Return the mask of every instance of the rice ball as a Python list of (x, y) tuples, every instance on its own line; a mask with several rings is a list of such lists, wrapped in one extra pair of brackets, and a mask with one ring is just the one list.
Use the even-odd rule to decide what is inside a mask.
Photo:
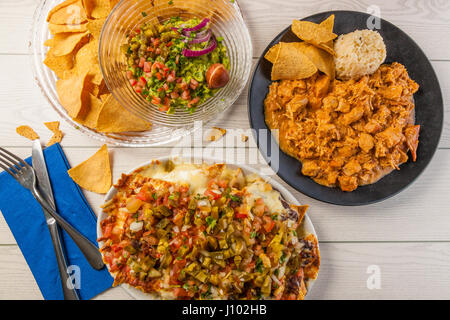
[(340, 35), (335, 42), (335, 50), (336, 54), (335, 58), (336, 74), (338, 79), (344, 80), (348, 80), (352, 79), (357, 80), (363, 76), (373, 74), (386, 59), (386, 47), (382, 37), (377, 31), (367, 30), (357, 30), (347, 34)]

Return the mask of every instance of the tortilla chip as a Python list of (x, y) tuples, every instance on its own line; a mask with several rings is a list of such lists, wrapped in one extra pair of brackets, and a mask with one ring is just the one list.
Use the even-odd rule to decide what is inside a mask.
[[(335, 16), (332, 14), (325, 20), (320, 23), (319, 26), (323, 27), (329, 31), (329, 32), (333, 32)], [(318, 47), (332, 55), (335, 56), (334, 45), (334, 43), (332, 39), (330, 42), (324, 43), (319, 44)]]
[(76, 25), (81, 24), (87, 21), (86, 13), (83, 7), (82, 8), (81, 0), (73, 1), (75, 0), (69, 0), (52, 9), (49, 14), (47, 18), (47, 22), (54, 24), (65, 25)]
[(52, 47), (48, 52), (46, 57), (44, 61), (44, 64), (48, 67), (55, 73), (58, 78), (62, 79), (64, 76), (66, 70), (70, 70), (73, 66), (73, 53), (63, 56), (55, 56), (53, 53), (54, 51)]
[(55, 35), (61, 33), (67, 33), (86, 32), (87, 30), (87, 23), (76, 25), (61, 25), (49, 23), (48, 26), (49, 30), (52, 35)]
[(112, 182), (112, 177), (109, 156), (107, 146), (103, 145), (94, 155), (85, 161), (68, 171), (69, 176), (81, 187), (89, 191), (104, 194), (110, 190)]
[(80, 116), (74, 119), (76, 121), (80, 124), (87, 127), (91, 129), (95, 129), (97, 125), (98, 119), (103, 106), (103, 105), (102, 101), (95, 96), (91, 94), (90, 93), (88, 97), (89, 103), (89, 110), (85, 116), (84, 117), (80, 117)]
[(304, 21), (294, 20), (292, 26), (292, 31), (301, 39), (307, 42), (312, 44), (317, 45), (324, 43), (328, 43), (330, 41), (335, 39), (338, 36), (324, 27), (309, 21)]
[(269, 62), (274, 63), (278, 55), (280, 46), (281, 45), (277, 44), (273, 46), (269, 49), (269, 51), (265, 54), (264, 58), (269, 61)]
[(335, 77), (335, 65), (333, 56), (325, 51), (305, 42), (301, 42), (298, 46), (302, 53), (306, 55), (314, 64), (319, 70), (329, 76), (332, 81)]
[(106, 18), (100, 18), (102, 19), (93, 20), (89, 20), (89, 21), (87, 24), (87, 28), (94, 38), (99, 39), (104, 24), (106, 20)]
[(97, 85), (100, 85), (103, 79), (100, 68), (98, 60), (98, 40), (92, 39), (91, 38), (90, 42), (79, 49), (75, 57), (74, 67), (70, 70), (67, 70), (64, 74), (64, 78), (70, 78), (74, 76), (78, 76), (83, 74), (88, 73), (91, 82)]
[(20, 135), (30, 140), (34, 140), (39, 139), (39, 136), (37, 134), (30, 126), (24, 125), (25, 126), (20, 126), (16, 128), (16, 132)]
[(72, 53), (77, 46), (79, 44), (85, 39), (89, 32), (85, 32), (83, 33), (60, 33), (54, 36), (54, 38), (47, 40), (43, 45), (49, 46), (53, 48), (53, 56), (63, 56)]
[(60, 143), (62, 141), (63, 135), (62, 131), (58, 130), (59, 131), (54, 132), (53, 136), (51, 138), (47, 143), (46, 146), (49, 147), (53, 145), (53, 144)]
[(99, 87), (99, 91), (97, 95), (97, 97), (101, 97), (103, 95), (109, 95), (110, 93), (108, 88), (104, 80), (103, 80)]
[(87, 74), (80, 76), (76, 76), (72, 78), (64, 80), (58, 80), (56, 83), (56, 88), (60, 101), (62, 105), (70, 116), (74, 118), (83, 113), (83, 91)]
[(319, 26), (324, 28), (330, 32), (333, 32), (335, 17), (334, 13), (333, 15), (332, 13), (330, 16), (319, 24)]
[(53, 122), (47, 122), (43, 124), (52, 132), (55, 133), (61, 130), (59, 130), (60, 123), (59, 121), (55, 121)]
[(273, 66), (271, 75), (272, 81), (279, 80), (296, 80), (308, 78), (317, 72), (317, 68), (306, 55), (303, 54), (297, 45), (293, 45), (285, 43), (280, 43), (280, 48), (279, 48), (277, 57)]
[(151, 129), (151, 123), (141, 119), (127, 110), (110, 94), (106, 99), (103, 95), (102, 98), (103, 104), (102, 109), (99, 115), (97, 124), (96, 128), (98, 132), (110, 133), (131, 132), (135, 132), (146, 131)]
[(83, 6), (85, 8), (86, 12), (88, 18), (92, 19), (92, 18), (96, 19), (105, 18), (107, 17), (111, 10), (110, 4), (110, 0), (82, 0)]

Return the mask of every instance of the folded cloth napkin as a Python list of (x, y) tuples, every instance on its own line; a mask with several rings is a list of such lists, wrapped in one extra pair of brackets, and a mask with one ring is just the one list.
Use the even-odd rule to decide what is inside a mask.
[[(41, 207), (28, 190), (24, 188), (7, 173), (3, 171), (0, 175), (0, 209), (18, 244), (45, 299), (54, 300), (63, 299), (63, 293), (55, 254), (50, 235)], [(79, 188), (66, 172), (70, 167), (59, 143), (45, 149), (44, 153), (58, 213), (63, 217), (75, 228), (96, 245), (96, 217)], [(71, 271), (72, 278), (79, 281), (79, 288), (78, 292), (81, 299), (89, 299), (104, 291), (112, 286), (113, 280), (106, 268), (98, 271), (91, 267), (79, 249), (67, 234), (61, 229), (62, 238), (69, 266), (74, 266)], [(31, 164), (31, 157), (25, 160)]]

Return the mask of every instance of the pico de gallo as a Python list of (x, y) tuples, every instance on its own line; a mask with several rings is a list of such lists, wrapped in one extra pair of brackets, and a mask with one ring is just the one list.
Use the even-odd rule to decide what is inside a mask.
[[(223, 165), (200, 165), (193, 168), (197, 180), (205, 178), (200, 186), (182, 181), (168, 181), (144, 175), (145, 168), (130, 175), (123, 175), (116, 188), (119, 192), (102, 207), (107, 216), (101, 223), (102, 236), (99, 240), (104, 260), (115, 279), (114, 285), (125, 283), (161, 299), (303, 299), (306, 294), (308, 281), (316, 278), (320, 262), (317, 240), (313, 234), (303, 235), (302, 221), (308, 206), (290, 206), (280, 198), (280, 194), (257, 175), (244, 176), (241, 170), (232, 170)], [(177, 169), (173, 162), (157, 164), (170, 180), (175, 176), (169, 174)], [(181, 176), (189, 176), (185, 171)]]
[(215, 35), (210, 28), (210, 20), (194, 18), (189, 20), (183, 20), (179, 17), (174, 17), (158, 25), (146, 23), (128, 35), (126, 44), (122, 45), (121, 50), (125, 54), (127, 63), (126, 75), (134, 90), (150, 102), (158, 107), (160, 111), (170, 114), (175, 112), (176, 108), (182, 108), (190, 112), (194, 112), (198, 106), (214, 95), (220, 88), (225, 86), (229, 80), (229, 74), (230, 64), (226, 47), (222, 38)]

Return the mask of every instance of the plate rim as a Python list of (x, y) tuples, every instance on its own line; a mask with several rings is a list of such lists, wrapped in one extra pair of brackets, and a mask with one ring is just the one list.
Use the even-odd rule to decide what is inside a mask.
[[(337, 206), (353, 207), (370, 205), (384, 201), (397, 195), (411, 186), (422, 174), (433, 160), (438, 149), (443, 133), (443, 126), (445, 114), (443, 99), (442, 88), (436, 73), (429, 59), (423, 50), (414, 39), (409, 36), (406, 32), (389, 21), (382, 18), (380, 18), (382, 22), (395, 28), (401, 31), (407, 40), (411, 41), (429, 62), (431, 72), (434, 76), (438, 84), (437, 90), (439, 91), (439, 97), (442, 102), (440, 106), (442, 111), (442, 116), (439, 123), (439, 137), (437, 141), (436, 146), (431, 152), (429, 160), (424, 164), (422, 169), (404, 186), (386, 196), (368, 201), (348, 202), (338, 202), (322, 198), (305, 190), (301, 190), (289, 179), (282, 174), (276, 172), (277, 176), (281, 178), (284, 182), (302, 194), (318, 201)], [(252, 134), (258, 149), (266, 162), (270, 166), (271, 161), (265, 152), (261, 151), (260, 142), (258, 135), (255, 128), (254, 121), (251, 110), (252, 91), (257, 71), (260, 67), (266, 53), (270, 48), (281, 40), (280, 38), (290, 30), (292, 24), (290, 24), (273, 38), (263, 51), (254, 67), (247, 92), (247, 109), (248, 119)], [(301, 21), (311, 19), (321, 15), (341, 13), (364, 15), (370, 16), (368, 13), (359, 11), (349, 10), (330, 10), (328, 11), (323, 11), (309, 15), (300, 19)], [(278, 142), (275, 143), (278, 148), (280, 153), (284, 153), (285, 155), (294, 159), (301, 164), (300, 161), (286, 154), (279, 146)], [(271, 141), (274, 137), (269, 127), (265, 124), (268, 131)], [(375, 185), (377, 182), (370, 185)]]

